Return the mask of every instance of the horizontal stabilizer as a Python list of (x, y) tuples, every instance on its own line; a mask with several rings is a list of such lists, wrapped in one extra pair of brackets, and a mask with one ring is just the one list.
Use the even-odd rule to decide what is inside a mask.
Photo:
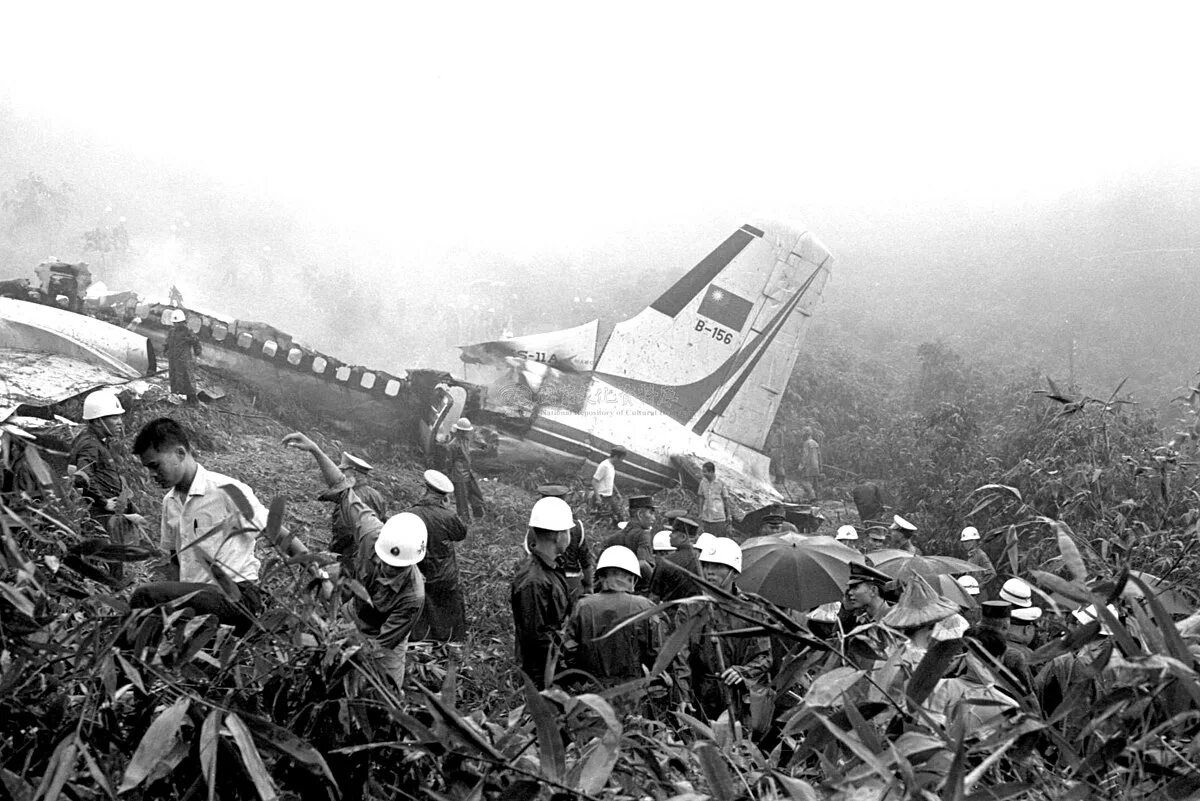
[(583, 325), (567, 329), (461, 346), (460, 358), (464, 363), (478, 365), (497, 365), (508, 359), (528, 360), (552, 367), (560, 371), (581, 373), (592, 371), (595, 365), (598, 320), (593, 320)]

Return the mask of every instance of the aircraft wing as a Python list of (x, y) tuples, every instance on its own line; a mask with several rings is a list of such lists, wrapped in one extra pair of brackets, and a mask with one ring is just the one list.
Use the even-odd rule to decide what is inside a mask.
[(101, 386), (127, 383), (129, 378), (117, 371), (68, 356), (7, 348), (0, 348), (0, 408), (15, 407), (19, 405), (46, 406), (58, 403)]

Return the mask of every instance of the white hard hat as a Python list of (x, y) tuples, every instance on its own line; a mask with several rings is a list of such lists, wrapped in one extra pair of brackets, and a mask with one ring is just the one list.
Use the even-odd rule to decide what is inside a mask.
[(453, 430), (458, 431), (470, 432), (474, 430), (474, 426), (468, 418), (462, 417), (457, 420), (453, 427)]
[(837, 531), (835, 539), (839, 541), (855, 541), (859, 539), (857, 531), (854, 526), (847, 524), (840, 527)]
[(373, 470), (373, 466), (362, 459), (348, 452), (342, 451), (342, 464), (344, 468), (349, 468), (358, 470), (364, 472), (368, 472)]
[(960, 542), (976, 541), (980, 540), (980, 534), (977, 528), (973, 526), (967, 526), (962, 531), (960, 537)]
[(403, 512), (387, 520), (377, 538), (375, 544), (375, 552), (379, 559), (390, 566), (401, 567), (413, 565), (421, 561), (425, 557), (428, 535), (424, 521), (418, 516), (410, 512)]
[(125, 411), (115, 393), (103, 390), (93, 392), (86, 397), (84, 401), (82, 419), (88, 421), (105, 417), (123, 414)]
[(1022, 624), (1031, 623), (1036, 621), (1042, 617), (1043, 611), (1040, 607), (1034, 606), (1014, 609), (1010, 612), (1010, 618)]
[(654, 551), (667, 552), (671, 552), (677, 550), (671, 542), (672, 530), (663, 530), (656, 533), (653, 538), (652, 547)]
[(893, 517), (892, 529), (908, 532), (914, 532), (918, 530), (917, 526), (907, 520), (898, 514)]
[(642, 577), (638, 557), (628, 547), (618, 545), (606, 548), (601, 554), (596, 564), (595, 571), (599, 571), (606, 568), (618, 568), (627, 572), (638, 578)]
[(1019, 607), (1028, 607), (1032, 606), (1032, 594), (1030, 586), (1024, 581), (1018, 578), (1011, 578), (1004, 583), (999, 594), (999, 598)]
[(725, 565), (732, 568), (740, 574), (742, 567), (742, 551), (737, 542), (732, 539), (723, 537), (714, 539), (710, 546), (701, 553), (698, 561)]
[(528, 525), (533, 528), (555, 531), (568, 531), (574, 526), (573, 514), (569, 506), (563, 499), (556, 497), (545, 497), (538, 500), (532, 508)]
[(980, 594), (980, 586), (978, 581), (974, 576), (968, 575), (964, 575), (957, 578), (957, 582), (962, 589), (969, 595), (976, 596)]
[(186, 321), (186, 313), (181, 309), (174, 309), (170, 312), (169, 319), (172, 324)]
[(617, 524), (617, 528), (621, 530), (624, 530), (627, 526), (628, 525), (628, 521), (619, 521)]
[[(1072, 615), (1078, 623), (1086, 625), (1099, 617), (1094, 604), (1082, 609), (1078, 609), (1071, 612)], [(1101, 621), (1100, 632), (1105, 635), (1111, 635), (1111, 630), (1106, 622)], [(1105, 607), (1114, 618), (1118, 616), (1118, 612), (1115, 606), (1110, 604)]]
[(426, 470), (423, 474), (424, 483), (437, 492), (444, 494), (452, 493), (454, 489), (452, 481), (445, 475), (439, 471), (435, 470)]
[(697, 536), (697, 538), (694, 544), (694, 549), (699, 553), (703, 553), (712, 547), (712, 543), (717, 539), (711, 532), (703, 532)]

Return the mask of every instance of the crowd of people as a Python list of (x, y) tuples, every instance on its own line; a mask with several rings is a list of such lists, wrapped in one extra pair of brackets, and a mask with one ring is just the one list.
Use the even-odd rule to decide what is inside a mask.
[[(517, 681), (540, 687), (615, 689), (620, 708), (650, 716), (682, 712), (766, 739), (777, 736), (780, 713), (804, 699), (809, 689), (833, 668), (852, 667), (862, 672), (855, 698), (889, 700), (895, 708), (939, 720), (962, 715), (973, 729), (985, 731), (1010, 710), (1033, 701), (1049, 715), (1068, 697), (1097, 692), (1105, 673), (1091, 664), (1096, 645), (1088, 642), (1035, 664), (1034, 649), (1089, 624), (1098, 643), (1124, 615), (1119, 603), (1098, 609), (1041, 593), (1022, 578), (996, 569), (975, 526), (961, 529), (958, 555), (925, 555), (920, 527), (896, 513), (884, 525), (843, 523), (833, 535), (800, 533), (780, 505), (766, 508), (756, 531), (736, 531), (735, 508), (714, 464), (705, 464), (695, 507), (660, 512), (650, 495), (622, 500), (616, 482), (624, 452), (616, 447), (596, 470), (589, 495), (576, 497), (566, 485), (544, 485), (529, 512), (522, 562), (510, 581)], [(325, 597), (342, 597), (347, 619), (378, 644), (385, 670), (402, 689), (409, 641), (464, 643), (470, 631), (455, 547), (469, 538), (471, 520), (487, 513), (470, 465), (469, 420), (458, 422), (449, 476), (433, 468), (423, 473), (424, 493), (409, 509), (388, 517), (380, 493), (368, 485), (371, 464), (347, 452), (337, 462), (304, 433), (288, 433), (281, 445), (310, 454), (324, 488), (318, 497), (331, 505), (329, 560), (304, 560)], [(169, 579), (136, 586), (129, 600), (133, 609), (181, 603), (246, 633), (263, 605), (256, 541), (264, 535), (285, 554), (300, 558), (310, 549), (284, 527), (268, 525), (268, 512), (247, 484), (199, 465), (189, 433), (172, 418), (156, 418), (140, 428), (131, 449), (164, 492), (158, 542), (172, 564)], [(139, 518), (110, 446), (123, 432), (123, 409), (117, 397), (101, 390), (85, 399), (83, 427), (71, 452), (71, 474), (94, 522), (118, 542)], [(833, 594), (798, 602), (774, 595), (756, 573), (762, 558), (800, 558), (793, 551), (817, 555), (834, 587)], [(883, 514), (882, 494), (873, 486), (854, 493), (875, 519)], [(1194, 615), (1180, 629), (1196, 628)]]

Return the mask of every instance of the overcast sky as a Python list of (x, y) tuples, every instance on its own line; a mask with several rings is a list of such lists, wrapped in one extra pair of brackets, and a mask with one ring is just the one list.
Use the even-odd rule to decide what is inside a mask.
[(448, 237), (520, 256), (573, 243), (619, 238), (628, 229), (760, 214), (820, 226), (825, 217), (899, 209), (1026, 204), (1163, 164), (1194, 165), (1200, 153), (1196, 11), (1187, 6), (1015, 3), (941, 4), (466, 3), (374, 6), (286, 4), (20, 4), (6, 9), (0, 59), (0, 91), (20, 112), (91, 134), (125, 148), (281, 199), (317, 219), (348, 220), (400, 246), (432, 248)]

